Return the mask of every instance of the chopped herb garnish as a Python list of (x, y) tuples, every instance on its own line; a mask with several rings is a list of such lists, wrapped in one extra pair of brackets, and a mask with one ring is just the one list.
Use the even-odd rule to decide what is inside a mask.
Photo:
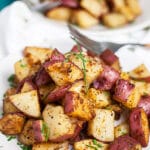
[(86, 146), (95, 150), (97, 150), (99, 149), (91, 145), (86, 145)]
[(12, 141), (10, 140), (16, 139), (16, 136), (5, 136), (7, 137), (7, 141)]
[(27, 146), (22, 144), (18, 142), (17, 141), (17, 145), (23, 150), (32, 150), (32, 147), (31, 146)]
[(3, 98), (7, 97), (6, 96), (6, 93), (4, 93)]
[(11, 87), (16, 87), (15, 79), (15, 75), (13, 74), (11, 75), (10, 75), (8, 79), (9, 85)]
[(98, 140), (93, 139), (93, 144), (100, 148), (104, 147), (96, 141)]
[(26, 67), (26, 64), (21, 64), (19, 65), (23, 68)]
[(44, 121), (42, 125), (42, 130), (41, 131), (44, 136), (46, 141), (48, 141), (50, 132), (50, 130), (48, 126)]
[(149, 94), (145, 92), (144, 91), (143, 96), (148, 96)]

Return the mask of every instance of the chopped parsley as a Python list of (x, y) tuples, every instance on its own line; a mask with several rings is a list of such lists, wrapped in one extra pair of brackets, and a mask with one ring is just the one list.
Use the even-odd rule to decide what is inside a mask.
[(94, 139), (92, 141), (93, 145), (87, 145), (85, 146), (95, 149), (93, 150), (98, 150), (98, 149), (103, 147), (100, 143), (96, 142), (98, 141)]
[(11, 75), (10, 75), (8, 79), (9, 85), (11, 87), (16, 87), (15, 79), (15, 75), (13, 74)]
[(23, 67), (27, 67), (27, 64), (25, 64), (21, 61), (23, 60), (18, 61), (20, 62), (20, 67), (25, 68)]
[(48, 126), (44, 121), (42, 125), (42, 130), (41, 131), (44, 136), (46, 141), (48, 141), (50, 132), (50, 130)]
[(19, 142), (17, 142), (17, 145), (23, 150), (32, 150), (32, 147), (31, 146), (27, 146), (23, 144), (22, 144)]
[(7, 141), (12, 141), (10, 140), (16, 139), (16, 136), (5, 136), (7, 137)]

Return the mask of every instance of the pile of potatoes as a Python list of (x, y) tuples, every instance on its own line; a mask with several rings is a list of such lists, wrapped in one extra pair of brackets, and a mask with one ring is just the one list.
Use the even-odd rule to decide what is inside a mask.
[(65, 21), (70, 22), (82, 28), (87, 28), (91, 27), (100, 23), (107, 27), (114, 28), (118, 27), (123, 26), (134, 21), (141, 13), (141, 9), (138, 0), (62, 0), (62, 5), (46, 12), (46, 16), (51, 19), (61, 20)]

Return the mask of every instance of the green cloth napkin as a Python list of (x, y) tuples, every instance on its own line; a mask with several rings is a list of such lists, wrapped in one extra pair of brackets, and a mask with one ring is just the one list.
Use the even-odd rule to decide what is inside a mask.
[(16, 0), (0, 0), (0, 10), (1, 10), (8, 5), (15, 1)]

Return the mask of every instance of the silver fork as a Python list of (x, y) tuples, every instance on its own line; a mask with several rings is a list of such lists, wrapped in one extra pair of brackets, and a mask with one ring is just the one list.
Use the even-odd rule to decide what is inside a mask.
[(49, 10), (58, 6), (61, 5), (62, 1), (61, 3), (61, 0), (55, 0), (47, 1), (34, 5), (29, 1), (25, 0), (23, 0), (28, 6), (31, 10), (36, 11), (42, 12), (42, 13), (47, 11), (48, 10)]
[(109, 42), (98, 42), (93, 40), (82, 34), (73, 27), (73, 25), (69, 24), (68, 25), (68, 26), (70, 33), (73, 38), (75, 38), (76, 42), (85, 48), (89, 50), (91, 50), (98, 54), (108, 48), (109, 49), (113, 50), (115, 52), (120, 48), (127, 45), (136, 46), (134, 45), (139, 46), (146, 46), (145, 44), (133, 43), (125, 43), (121, 44)]

